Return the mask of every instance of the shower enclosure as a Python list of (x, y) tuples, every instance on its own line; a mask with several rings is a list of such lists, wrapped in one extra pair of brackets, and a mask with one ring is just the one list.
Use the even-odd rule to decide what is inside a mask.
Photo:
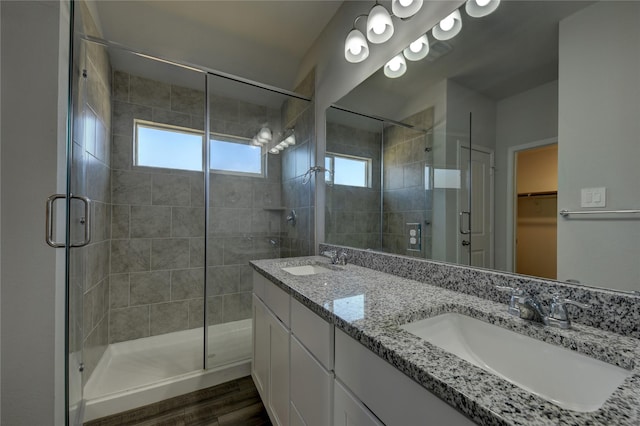
[[(90, 243), (81, 247), (68, 247), (68, 387), (69, 423), (75, 424), (248, 375), (251, 350), (251, 260), (310, 254), (313, 246), (311, 185), (299, 184), (309, 166), (313, 131), (313, 112), (307, 97), (208, 71), (138, 54), (102, 41), (88, 14), (76, 10), (72, 90), (72, 127), (68, 152), (68, 222), (69, 242), (81, 242), (90, 229)], [(281, 150), (275, 146), (292, 133), (295, 143)], [(293, 209), (297, 214), (295, 225), (285, 219)], [(78, 197), (89, 199), (89, 211)]]

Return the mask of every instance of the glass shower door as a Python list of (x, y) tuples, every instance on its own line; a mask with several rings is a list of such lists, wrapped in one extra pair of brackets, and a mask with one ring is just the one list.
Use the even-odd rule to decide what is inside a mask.
[[(245, 361), (251, 357), (252, 269), (249, 262), (256, 259), (277, 258), (293, 254), (309, 254), (313, 208), (311, 204), (311, 185), (301, 185), (302, 177), (310, 166), (310, 142), (313, 129), (311, 112), (308, 101), (225, 77), (208, 75), (209, 143), (208, 147), (209, 171), (206, 184), (208, 188), (207, 253), (206, 315), (207, 319), (207, 368), (214, 369), (224, 365)], [(296, 221), (285, 220), (295, 209)], [(286, 147), (281, 142), (286, 139)]]

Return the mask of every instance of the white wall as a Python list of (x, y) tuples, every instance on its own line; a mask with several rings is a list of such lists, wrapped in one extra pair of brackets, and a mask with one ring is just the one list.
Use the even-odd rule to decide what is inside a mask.
[[(458, 158), (458, 146), (469, 144), (469, 113), (473, 113), (472, 143), (493, 149), (495, 145), (496, 106), (494, 101), (451, 80), (446, 80), (436, 86), (426, 96), (418, 98), (432, 100), (433, 104), (428, 104), (422, 107), (434, 105), (436, 108), (434, 135), (434, 167), (459, 169), (462, 159)], [(432, 221), (433, 233), (432, 259), (450, 262), (462, 262), (458, 257), (459, 207), (459, 189), (433, 189), (433, 216)]]
[(48, 247), (44, 241), (44, 203), (47, 196), (60, 190), (57, 160), (64, 148), (65, 123), (60, 111), (66, 111), (66, 58), (60, 56), (67, 47), (58, 45), (69, 25), (64, 6), (56, 2), (44, 1), (36, 2), (1, 2), (2, 35), (1, 104), (2, 117), (1, 140), (1, 258), (1, 325), (2, 329), (1, 386), (1, 423), (8, 425), (40, 425), (63, 424), (64, 420), (64, 342), (64, 285), (57, 280), (62, 252)]
[[(559, 187), (558, 208), (580, 210), (580, 188), (607, 187), (607, 209), (640, 209), (640, 119), (640, 50), (637, 45), (640, 38), (640, 2), (599, 2), (567, 18), (560, 23), (559, 64)], [(559, 280), (576, 279), (584, 283), (627, 290), (640, 290), (640, 223), (639, 219), (625, 220), (615, 216), (609, 220), (587, 219), (563, 219), (558, 221), (558, 276)]]
[(558, 82), (554, 81), (502, 100), (497, 103), (496, 114), (496, 134), (495, 171), (494, 177), (495, 187), (495, 225), (494, 229), (495, 245), (495, 268), (501, 270), (507, 270), (507, 258), (512, 255), (507, 252), (507, 202), (512, 203), (512, 196), (507, 193), (507, 181), (512, 178), (508, 175), (507, 164), (508, 160), (507, 156), (509, 148), (516, 146), (557, 137), (558, 133)]

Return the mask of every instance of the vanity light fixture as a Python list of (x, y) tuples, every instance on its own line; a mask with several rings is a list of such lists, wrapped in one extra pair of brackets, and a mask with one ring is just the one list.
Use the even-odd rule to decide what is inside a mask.
[(283, 137), (278, 143), (269, 149), (269, 152), (273, 154), (278, 154), (282, 151), (288, 147), (296, 144), (294, 128), (290, 128), (285, 130)]
[(500, 0), (468, 0), (465, 6), (466, 13), (470, 16), (476, 18), (480, 18), (488, 15), (494, 12), (498, 7), (500, 3)]
[(423, 4), (423, 0), (392, 0), (392, 14), (400, 18), (405, 19), (409, 18), (414, 15), (419, 11)]
[(456, 36), (460, 31), (462, 27), (461, 15), (459, 10), (456, 10), (440, 21), (432, 30), (432, 35), (438, 40), (443, 41), (448, 40)]
[(359, 19), (368, 15), (360, 15), (355, 18), (352, 30), (349, 33), (345, 42), (345, 58), (348, 62), (357, 63), (364, 61), (369, 55), (369, 48), (367, 40), (362, 32), (356, 28), (356, 24)]
[(392, 78), (397, 78), (405, 74), (407, 68), (405, 59), (402, 53), (400, 53), (387, 62), (384, 67), (384, 73), (387, 77)]
[(390, 39), (394, 32), (394, 27), (389, 13), (383, 6), (376, 3), (376, 4), (370, 11), (368, 16), (366, 30), (367, 38), (371, 43), (378, 44), (384, 43)]
[(268, 144), (272, 139), (273, 138), (271, 130), (268, 127), (264, 126), (266, 127), (262, 127), (254, 138), (254, 140), (260, 144), (261, 145)]
[(406, 48), (403, 50), (403, 54), (406, 59), (412, 61), (418, 61), (424, 58), (428, 55), (429, 51), (429, 42), (427, 34), (423, 34)]

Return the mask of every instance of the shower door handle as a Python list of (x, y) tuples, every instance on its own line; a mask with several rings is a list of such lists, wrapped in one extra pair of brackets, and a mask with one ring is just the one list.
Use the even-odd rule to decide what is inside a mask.
[[(471, 212), (469, 211), (461, 211), (459, 214), (459, 228), (460, 234), (465, 235), (471, 234), (471, 228), (470, 230), (471, 224)], [(467, 230), (463, 229), (463, 218), (465, 215), (468, 216), (468, 225)]]
[[(66, 194), (56, 194), (49, 196), (46, 202), (45, 237), (46, 243), (53, 248), (61, 248), (65, 247), (65, 242), (60, 243), (53, 240), (53, 207), (56, 200), (61, 199), (66, 199)], [(91, 211), (90, 213), (91, 200), (87, 197), (74, 195), (70, 195), (70, 199), (78, 199), (84, 203), (84, 216), (81, 222), (84, 226), (84, 238), (81, 242), (69, 244), (71, 248), (87, 246), (91, 240)]]

